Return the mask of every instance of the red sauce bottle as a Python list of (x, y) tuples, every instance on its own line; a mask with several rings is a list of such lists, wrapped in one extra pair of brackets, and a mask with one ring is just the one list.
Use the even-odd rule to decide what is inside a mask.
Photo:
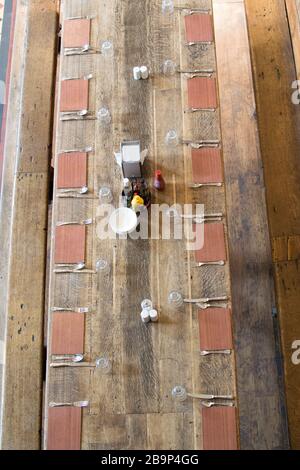
[(164, 179), (160, 170), (156, 170), (158, 171), (155, 171), (155, 175), (154, 179), (153, 186), (156, 190), (163, 191), (165, 188), (165, 183)]

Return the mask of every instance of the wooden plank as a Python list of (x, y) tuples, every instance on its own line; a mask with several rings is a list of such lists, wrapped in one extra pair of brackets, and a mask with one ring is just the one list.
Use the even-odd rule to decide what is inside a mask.
[[(275, 295), (272, 274), (272, 265), (261, 157), (259, 146), (257, 124), (255, 118), (255, 102), (244, 1), (213, 0), (214, 16), (223, 143), (223, 149), (227, 195), (229, 251), (231, 262), (232, 294), (232, 307), (234, 320), (239, 401), (241, 448), (246, 449), (271, 449), (287, 447), (287, 430), (277, 362), (277, 353), (271, 313), (275, 303)], [(255, 237), (251, 228), (255, 226)]]
[(300, 4), (299, 0), (285, 0), (288, 17), (289, 25), (292, 41), (293, 51), (296, 68), (297, 74), (297, 79), (300, 80)]
[[(288, 261), (291, 255), (298, 257), (295, 243), (300, 233), (300, 211), (298, 202), (300, 195), (299, 181), (300, 173), (299, 155), (300, 149), (299, 133), (300, 117), (299, 106), (293, 105), (291, 97), (293, 90), (291, 86), (299, 71), (297, 36), (299, 26), (296, 25), (298, 15), (290, 15), (295, 6), (299, 13), (299, 2), (285, 2), (281, 0), (268, 0), (266, 9), (262, 2), (254, 0), (246, 2), (251, 48), (256, 79), (256, 90), (258, 109), (259, 127), (265, 179), (270, 231), (273, 247), (273, 255), (277, 296), (278, 300), (279, 320), (275, 320), (276, 327), (281, 329), (282, 348), (284, 352), (285, 380), (291, 446), (295, 449), (300, 449), (298, 405), (300, 378), (296, 367), (291, 361), (291, 343), (294, 339), (292, 333), (299, 330), (299, 288), (299, 276), (294, 264), (298, 261)], [(290, 32), (294, 44), (295, 64)]]
[[(41, 412), (42, 408), (42, 383), (44, 292), (45, 287), (44, 282), (47, 214), (49, 148), (51, 144), (51, 102), (53, 79), (55, 40), (55, 32), (57, 27), (56, 4), (54, 0), (31, 1), (27, 10), (18, 5), (17, 12), (16, 44), (26, 43), (26, 52), (21, 48), (21, 59), (18, 65), (13, 61), (12, 74), (20, 74), (20, 83), (10, 96), (7, 128), (9, 132), (5, 152), (12, 146), (13, 176), (8, 181), (13, 188), (13, 200), (12, 223), (7, 219), (11, 237), (6, 255), (6, 263), (9, 254), (9, 272), (2, 307), (6, 319), (5, 356), (2, 406), (1, 435), (1, 449), (40, 449)], [(10, 105), (14, 106), (17, 102), (17, 111), (10, 117)], [(37, 92), (43, 82), (43, 93)], [(39, 48), (42, 36), (44, 48)], [(19, 69), (19, 65), (24, 68), (24, 76)], [(22, 26), (26, 22), (26, 31), (25, 35)], [(17, 128), (17, 137), (13, 134)]]

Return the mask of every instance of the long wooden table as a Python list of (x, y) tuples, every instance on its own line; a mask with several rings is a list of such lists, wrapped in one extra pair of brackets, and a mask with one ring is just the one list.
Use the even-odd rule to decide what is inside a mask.
[[(174, 385), (184, 385), (190, 393), (235, 394), (235, 355), (200, 357), (199, 342), (198, 311), (190, 306), (173, 313), (167, 302), (169, 291), (180, 290), (186, 297), (219, 296), (230, 292), (228, 267), (192, 269), (193, 253), (186, 252), (186, 241), (138, 240), (98, 240), (95, 225), (87, 228), (86, 265), (92, 269), (100, 258), (108, 259), (112, 274), (103, 282), (98, 275), (51, 274), (50, 301), (52, 307), (94, 306), (94, 313), (86, 315), (85, 360), (93, 362), (97, 357), (106, 356), (112, 361), (112, 373), (104, 376), (92, 368), (47, 369), (46, 410), (49, 402), (89, 400), (90, 407), (83, 411), (82, 449), (126, 449), (143, 448), (166, 449), (202, 449), (201, 405), (196, 399), (177, 404), (170, 395)], [(153, 202), (171, 204), (204, 203), (208, 212), (225, 212), (224, 188), (193, 192), (187, 187), (191, 180), (191, 162), (190, 149), (179, 146), (171, 150), (165, 146), (164, 140), (168, 129), (177, 129), (180, 137), (196, 139), (219, 139), (218, 113), (203, 113), (187, 114), (186, 78), (178, 74), (167, 79), (161, 73), (161, 66), (166, 59), (172, 59), (183, 69), (215, 66), (214, 46), (199, 46), (190, 50), (185, 46), (184, 21), (181, 13), (163, 17), (160, 1), (143, 2), (137, 1), (85, 2), (74, 0), (62, 2), (61, 21), (70, 16), (97, 15), (92, 21), (91, 45), (98, 46), (101, 40), (110, 39), (114, 46), (114, 58), (95, 55), (62, 58), (60, 76), (81, 76), (92, 73), (94, 78), (90, 81), (90, 110), (95, 113), (103, 104), (111, 110), (113, 124), (103, 129), (97, 121), (57, 122), (56, 150), (92, 145), (95, 151), (89, 155), (88, 172), (90, 195), (78, 199), (60, 199), (54, 192), (53, 235), (57, 221), (80, 220), (97, 216), (97, 192), (103, 184), (111, 186), (116, 202), (121, 191), (121, 175), (113, 156), (123, 139), (141, 139), (142, 148), (150, 149), (145, 169), (150, 182), (156, 168), (161, 169), (167, 184), (165, 192), (155, 195)], [(160, 313), (159, 323), (146, 326), (140, 322), (140, 304), (143, 298), (151, 298)], [(151, 76), (148, 81), (135, 82), (132, 78), (132, 67), (144, 63), (150, 66)], [(200, 6), (208, 8), (211, 2), (203, 1)], [(51, 351), (49, 347), (47, 360), (51, 362)], [(50, 342), (51, 318), (50, 312), (49, 337)], [(199, 7), (199, 1), (190, 4)]]

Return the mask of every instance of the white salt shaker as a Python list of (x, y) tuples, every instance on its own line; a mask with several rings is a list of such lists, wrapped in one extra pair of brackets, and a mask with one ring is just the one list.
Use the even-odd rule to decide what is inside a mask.
[(150, 318), (152, 322), (157, 322), (158, 320), (158, 314), (157, 310), (153, 309), (151, 311), (150, 309), (149, 315), (150, 313)]
[(140, 80), (142, 77), (142, 75), (140, 67), (134, 67), (133, 70), (133, 74), (134, 80)]
[(144, 80), (149, 78), (149, 72), (148, 67), (144, 66), (141, 66), (140, 68), (141, 78), (144, 79)]
[(141, 313), (141, 318), (144, 324), (145, 323), (149, 323), (151, 320), (150, 314), (150, 310), (143, 310)]

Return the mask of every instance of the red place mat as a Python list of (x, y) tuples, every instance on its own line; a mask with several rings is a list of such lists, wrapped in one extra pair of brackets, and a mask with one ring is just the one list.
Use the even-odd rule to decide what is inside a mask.
[(187, 81), (188, 85), (188, 102), (189, 108), (204, 109), (216, 109), (218, 104), (217, 103), (216, 78), (196, 77)]
[(233, 348), (231, 313), (230, 309), (214, 308), (199, 311), (199, 322), (200, 344), (200, 348), (205, 351), (224, 350), (232, 350)]
[(192, 149), (192, 159), (193, 179), (194, 183), (223, 183), (223, 171), (221, 155), (221, 149), (203, 148), (201, 149)]
[(84, 315), (76, 313), (54, 313), (52, 319), (52, 331), (51, 354), (57, 355), (72, 354), (83, 354), (84, 350), (84, 330), (85, 322)]
[(212, 16), (208, 14), (194, 14), (185, 16), (186, 38), (187, 42), (213, 42), (214, 38), (213, 31)]
[[(204, 247), (200, 250), (196, 251), (196, 262), (204, 262), (225, 261), (227, 260), (225, 240), (224, 227), (222, 223), (204, 223)], [(201, 238), (203, 227), (200, 225), (196, 225), (196, 230), (199, 230), (199, 234), (197, 236), (198, 239), (202, 239)]]
[(77, 79), (73, 80), (63, 80), (61, 83), (60, 111), (63, 112), (74, 111), (78, 111), (88, 109), (89, 81), (84, 79)]
[(77, 19), (75, 20), (65, 20), (63, 28), (63, 44), (65, 48), (73, 48), (82, 47), (90, 44), (90, 35), (91, 21), (88, 19)]
[(81, 432), (82, 410), (81, 408), (69, 407), (59, 407), (55, 408), (49, 408), (48, 421), (47, 450), (81, 450)]
[(203, 443), (203, 450), (238, 450), (237, 426), (236, 409), (227, 407), (216, 407), (214, 408), (203, 408), (202, 413)]
[(55, 240), (55, 263), (58, 264), (71, 263), (69, 264), (84, 262), (85, 260), (86, 227), (77, 225), (75, 226), (64, 226), (56, 227)]
[(58, 155), (58, 164), (57, 187), (58, 189), (67, 188), (80, 188), (87, 185), (87, 153), (71, 153), (65, 154)]

